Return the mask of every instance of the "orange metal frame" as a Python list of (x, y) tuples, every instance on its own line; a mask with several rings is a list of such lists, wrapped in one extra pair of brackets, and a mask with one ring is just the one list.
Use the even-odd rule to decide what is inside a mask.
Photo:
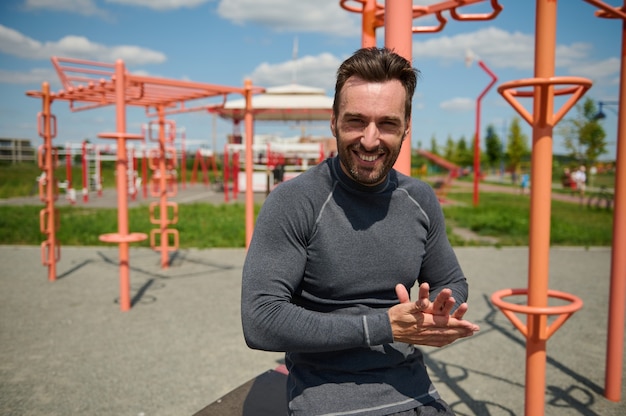
[[(489, 0), (492, 8), (492, 13), (476, 14), (463, 14), (459, 12), (462, 7), (486, 1), (487, 0), (449, 0), (429, 5), (413, 5), (411, 0), (400, 0), (388, 1), (383, 5), (374, 0), (340, 0), (339, 3), (342, 8), (350, 12), (360, 13), (362, 17), (362, 47), (369, 47), (376, 46), (376, 29), (384, 26), (385, 40), (385, 46), (393, 50), (410, 61), (412, 61), (412, 33), (430, 33), (442, 31), (447, 22), (444, 12), (449, 12), (452, 19), (460, 21), (477, 21), (494, 19), (502, 9), (497, 0)], [(411, 175), (411, 133), (409, 132), (404, 142), (395, 167), (399, 171), (407, 175)], [(434, 14), (438, 22), (438, 26), (413, 26), (413, 20)], [(385, 24), (386, 21), (394, 24)]]
[(437, 189), (435, 191), (438, 198), (441, 203), (446, 203), (446, 198), (447, 192), (452, 183), (454, 179), (458, 177), (460, 173), (460, 167), (457, 165), (447, 160), (442, 157), (422, 149), (418, 149), (418, 154), (428, 159), (437, 165), (442, 167), (448, 171), (448, 175), (446, 176), (445, 180), (442, 181), (441, 186)]
[[(576, 296), (548, 289), (550, 233), (552, 148), (552, 129), (591, 86), (591, 81), (577, 77), (554, 77), (554, 65), (557, 0), (537, 0), (535, 50), (535, 78), (502, 84), (497, 90), (533, 128), (532, 177), (529, 247), (529, 266), (528, 289), (505, 289), (492, 294), (492, 300), (527, 338), (526, 415), (542, 415), (544, 408), (546, 341), (583, 303)], [(362, 47), (376, 46), (375, 28), (385, 25), (385, 45), (411, 61), (411, 33), (438, 32), (445, 26), (446, 20), (442, 13), (447, 10), (455, 20), (487, 20), (495, 18), (502, 9), (497, 0), (490, 0), (493, 12), (488, 14), (462, 15), (456, 10), (463, 6), (480, 2), (483, 0), (449, 0), (427, 6), (412, 6), (411, 0), (398, 0), (381, 5), (374, 0), (340, 0), (341, 8), (362, 14)], [(625, 133), (626, 109), (620, 104), (615, 199), (611, 289), (611, 302), (609, 314), (609, 336), (607, 356), (606, 396), (612, 400), (619, 400), (623, 349), (624, 314), (626, 291), (626, 225), (623, 212), (626, 205), (626, 150), (619, 143)], [(599, 0), (584, 0), (602, 9), (597, 16), (626, 19), (626, 4), (620, 8), (611, 7)], [(622, 25), (622, 62), (620, 92), (620, 103), (626, 95), (624, 83), (626, 79), (625, 58), (626, 23)], [(411, 27), (409, 20), (434, 13), (439, 23), (436, 27)], [(407, 153), (401, 154), (395, 166), (400, 172), (410, 174), (410, 141), (403, 146)], [(527, 295), (529, 304), (523, 307), (504, 301), (503, 297)], [(534, 101), (532, 114), (517, 102), (516, 97), (532, 97)], [(555, 114), (553, 107), (554, 97), (562, 95), (571, 95)], [(557, 298), (570, 303), (562, 307), (548, 307), (548, 298)], [(528, 326), (523, 326), (512, 312), (528, 314)], [(547, 325), (547, 316), (560, 315), (551, 325)], [(531, 88), (529, 93), (518, 89)]]
[(478, 65), (488, 74), (491, 79), (489, 84), (485, 88), (478, 97), (476, 101), (475, 128), (474, 153), (474, 167), (473, 196), (473, 205), (478, 207), (479, 201), (479, 181), (482, 174), (480, 167), (480, 131), (481, 109), (481, 104), (482, 100), (487, 93), (497, 81), (497, 77), (487, 66), (482, 60), (478, 60)]
[[(126, 140), (144, 140), (143, 135), (126, 133), (126, 106), (145, 107), (147, 117), (157, 117), (160, 127), (165, 125), (165, 116), (192, 111), (205, 111), (212, 107), (223, 105), (229, 94), (243, 94), (246, 98), (246, 128), (246, 143), (252, 143), (252, 123), (251, 100), (253, 92), (263, 92), (262, 88), (254, 88), (249, 80), (243, 88), (231, 87), (202, 83), (134, 75), (127, 72), (123, 61), (119, 60), (114, 64), (64, 58), (52, 57), (52, 62), (62, 83), (64, 89), (54, 94), (50, 93), (48, 82), (43, 82), (41, 91), (27, 91), (28, 96), (42, 99), (43, 109), (39, 116), (39, 129), (47, 150), (45, 166), (47, 174), (46, 206), (41, 215), (48, 239), (42, 245), (45, 258), (44, 264), (49, 266), (49, 280), (55, 280), (59, 248), (55, 236), (55, 225), (57, 221), (54, 208), (54, 179), (52, 161), (52, 140), (56, 134), (56, 123), (52, 124), (53, 117), (50, 110), (51, 103), (55, 100), (68, 101), (72, 111), (82, 111), (114, 105), (116, 109), (116, 131), (98, 134), (100, 138), (117, 140), (116, 176), (118, 211), (118, 232), (100, 236), (101, 241), (119, 244), (120, 288), (120, 307), (123, 312), (131, 308), (129, 269), (129, 243), (145, 240), (148, 235), (141, 233), (128, 233), (128, 194), (127, 167), (129, 162), (126, 150)], [(246, 245), (252, 236), (253, 194), (250, 186), (246, 196)], [(187, 108), (186, 102), (213, 97), (222, 98), (221, 103), (209, 106), (205, 104)], [(161, 198), (160, 224), (173, 222), (173, 218), (167, 218), (170, 205)], [(162, 257), (167, 254), (169, 231), (161, 234), (166, 246), (162, 251)], [(164, 192), (168, 186), (161, 181), (159, 191)], [(158, 162), (165, 164), (164, 154)], [(251, 169), (248, 176), (251, 183), (252, 174)], [(164, 128), (159, 135), (164, 137)], [(164, 174), (162, 181), (167, 180)]]
[(618, 402), (621, 398), (624, 339), (624, 332), (626, 308), (626, 254), (626, 199), (626, 106), (626, 42), (626, 0), (620, 7), (612, 7), (600, 0), (584, 0), (600, 9), (596, 14), (600, 18), (622, 19), (621, 42), (621, 58), (620, 81), (616, 160), (616, 176), (614, 192), (614, 208), (611, 267), (611, 279), (609, 297), (607, 353), (606, 357), (605, 396), (610, 400)]
[(45, 203), (45, 207), (40, 212), (40, 231), (48, 236), (41, 246), (41, 256), (43, 265), (48, 267), (48, 281), (56, 281), (56, 264), (60, 259), (60, 244), (56, 239), (56, 232), (60, 226), (59, 215), (54, 203), (58, 195), (57, 183), (54, 172), (58, 162), (56, 151), (52, 145), (52, 139), (56, 137), (57, 132), (56, 125), (56, 117), (51, 113), (50, 109), (53, 98), (48, 82), (43, 82), (40, 96), (42, 100), (42, 111), (38, 113), (38, 135), (43, 138), (44, 143), (38, 154), (39, 167), (43, 171), (39, 181), (39, 191), (40, 199)]
[[(503, 96), (533, 128), (532, 175), (530, 231), (530, 247), (528, 289), (514, 289), (499, 291), (492, 295), (492, 300), (527, 338), (526, 415), (543, 415), (544, 411), (546, 341), (569, 316), (582, 307), (582, 301), (575, 296), (548, 290), (548, 281), (550, 229), (552, 152), (552, 129), (591, 86), (591, 80), (577, 77), (554, 77), (554, 65), (556, 38), (556, 18), (557, 2), (552, 0), (537, 0), (535, 48), (535, 78), (502, 84), (498, 90)], [(621, 305), (610, 311), (610, 320), (615, 319), (622, 323), (620, 329), (609, 327), (609, 336), (617, 332), (621, 341), (609, 346), (609, 350), (619, 344), (618, 373), (621, 378), (621, 367), (624, 305), (624, 287), (622, 282), (621, 293), (617, 293), (612, 286), (611, 295), (621, 297)], [(520, 294), (528, 294), (528, 306), (521, 307), (504, 301), (504, 297)], [(516, 97), (534, 97), (534, 106), (532, 115), (516, 101)], [(548, 300), (551, 296), (571, 302), (566, 307), (548, 307)], [(570, 95), (560, 110), (554, 112), (553, 101), (556, 95)], [(512, 312), (528, 314), (528, 328), (523, 327)], [(624, 239), (624, 230), (615, 229), (614, 239)], [(548, 327), (546, 318), (550, 315), (561, 315)], [(516, 88), (532, 87), (532, 91), (526, 93)], [(616, 217), (622, 215), (616, 205), (615, 210)], [(624, 268), (621, 276), (618, 280), (624, 281)], [(600, 6), (600, 1), (588, 1)], [(616, 182), (616, 194), (620, 185)], [(613, 250), (615, 258), (616, 248), (614, 243)], [(622, 87), (624, 79), (622, 71)]]
[[(539, 311), (551, 293), (547, 291), (547, 280), (550, 215), (550, 192), (548, 180), (551, 170), (551, 129), (592, 84), (588, 79), (572, 77), (552, 77), (554, 70), (554, 61), (556, 2), (545, 0), (537, 0), (537, 40), (542, 40), (536, 44), (536, 78), (515, 83), (502, 84), (499, 91), (535, 129), (532, 167), (533, 171), (533, 188), (531, 192), (531, 223), (529, 291), (529, 305)], [(609, 300), (605, 386), (605, 396), (611, 401), (620, 401), (621, 397), (626, 299), (626, 258), (623, 254), (626, 250), (626, 148), (624, 144), (626, 132), (626, 108), (622, 105), (626, 100), (626, 2), (620, 7), (612, 7), (599, 0), (584, 0), (602, 9), (595, 14), (600, 17), (622, 19), (622, 41), (616, 170), (610, 292)], [(527, 351), (527, 370), (530, 374), (527, 378), (527, 386), (533, 386), (533, 391), (527, 393), (527, 414), (538, 414), (540, 408), (543, 412), (542, 388), (545, 384), (545, 346), (541, 338), (531, 334)], [(532, 93), (522, 94), (510, 88), (535, 86), (535, 118), (515, 102), (514, 95), (531, 97)], [(573, 94), (560, 111), (552, 115), (552, 95)], [(512, 305), (504, 303), (501, 298), (510, 295), (503, 291), (494, 293), (492, 300), (504, 311), (513, 309)], [(580, 303), (572, 297), (571, 309), (561, 313), (572, 313)], [(554, 85), (573, 85), (555, 90)], [(541, 382), (540, 387), (533, 383)], [(540, 324), (539, 331), (544, 328)]]

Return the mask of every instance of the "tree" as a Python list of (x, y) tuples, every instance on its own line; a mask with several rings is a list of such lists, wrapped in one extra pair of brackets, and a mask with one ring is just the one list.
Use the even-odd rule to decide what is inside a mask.
[(576, 112), (576, 116), (564, 120), (562, 124), (557, 128), (557, 133), (564, 138), (564, 147), (569, 151), (568, 155), (582, 164), (589, 166), (594, 165), (602, 154), (607, 153), (606, 144), (606, 134), (596, 117), (598, 111), (593, 99), (587, 98), (583, 103), (575, 106)]
[(451, 136), (449, 135), (447, 139), (445, 144), (443, 157), (448, 160), (454, 162), (455, 162), (456, 158), (456, 146)]
[(440, 155), (439, 147), (436, 138), (434, 134), (431, 138), (430, 152), (433, 154), (438, 155)]
[(489, 126), (488, 124), (485, 140), (486, 156), (488, 164), (493, 170), (498, 163), (502, 161), (503, 155), (502, 142), (496, 132), (494, 126), (490, 124)]
[(517, 181), (517, 177), (521, 169), (521, 160), (529, 154), (528, 140), (527, 136), (523, 134), (520, 124), (520, 119), (516, 117), (511, 122), (507, 139), (507, 152), (511, 168), (513, 173), (512, 180), (515, 184)]
[(462, 167), (473, 166), (473, 148), (469, 148), (465, 136), (462, 136), (457, 143), (456, 149), (456, 160), (457, 164), (461, 165)]

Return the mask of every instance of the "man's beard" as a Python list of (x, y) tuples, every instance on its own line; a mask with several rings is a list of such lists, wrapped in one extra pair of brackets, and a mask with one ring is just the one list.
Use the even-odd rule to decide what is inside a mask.
[(352, 154), (353, 150), (357, 151), (362, 148), (359, 144), (346, 147), (338, 146), (338, 152), (340, 160), (347, 169), (351, 177), (356, 181), (364, 185), (375, 185), (382, 181), (391, 170), (399, 155), (400, 151), (401, 145), (396, 148), (386, 148), (380, 153), (385, 155), (385, 159), (383, 165), (377, 165), (372, 169), (364, 168), (353, 161), (354, 154)]

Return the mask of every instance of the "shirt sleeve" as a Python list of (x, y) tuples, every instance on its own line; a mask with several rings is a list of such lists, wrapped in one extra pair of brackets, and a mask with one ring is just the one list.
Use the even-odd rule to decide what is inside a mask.
[(431, 287), (430, 297), (432, 301), (443, 288), (450, 288), (456, 303), (455, 309), (462, 303), (467, 301), (468, 295), (468, 284), (460, 265), (447, 236), (445, 220), (440, 204), (431, 188), (424, 203), (424, 209), (428, 216), (430, 223), (425, 250), (425, 254), (418, 280), (420, 284), (426, 281)]
[(267, 198), (259, 214), (243, 268), (242, 281), (241, 311), (242, 325), (246, 342), (250, 348), (274, 351), (322, 352), (377, 345), (394, 341), (386, 310), (374, 310), (363, 315), (315, 312), (294, 304), (291, 300), (297, 291), (304, 274), (307, 257), (306, 247), (319, 208), (309, 195), (303, 195), (295, 182), (282, 183)]

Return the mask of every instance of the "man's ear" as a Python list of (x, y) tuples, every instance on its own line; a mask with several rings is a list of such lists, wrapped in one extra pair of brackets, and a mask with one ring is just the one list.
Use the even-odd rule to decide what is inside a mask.
[(407, 127), (404, 132), (402, 139), (403, 142), (405, 138), (406, 138), (409, 133), (411, 129), (411, 122), (410, 118), (407, 122)]
[(332, 133), (332, 135), (336, 138), (337, 136), (336, 131), (336, 121), (334, 113), (332, 115), (331, 113), (330, 124), (330, 129)]

